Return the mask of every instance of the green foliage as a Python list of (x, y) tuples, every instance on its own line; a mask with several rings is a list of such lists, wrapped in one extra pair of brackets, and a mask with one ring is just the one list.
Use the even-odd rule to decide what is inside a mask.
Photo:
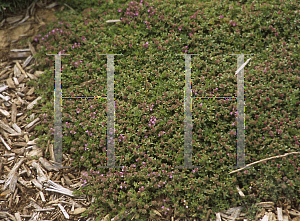
[[(105, 9), (105, 10), (114, 8), (117, 4), (125, 3), (127, 1), (125, 0), (113, 0), (113, 4), (111, 0), (59, 0), (58, 2), (61, 6), (65, 4), (66, 4), (76, 11), (77, 14), (82, 14), (83, 11), (88, 8), (101, 8)], [(65, 7), (69, 9), (66, 5)]]
[[(42, 48), (36, 57), (40, 62), (39, 70), (46, 70), (37, 84), (32, 83), (43, 98), (39, 103), (39, 114), (43, 124), (37, 128), (42, 143), (53, 142), (54, 113), (53, 104), (53, 69), (54, 59), (44, 53), (57, 53), (63, 50), (71, 56), (62, 56), (62, 74), (63, 96), (107, 96), (107, 58), (103, 54), (124, 54), (114, 56), (115, 134), (115, 165), (125, 167), (121, 169), (105, 169), (97, 166), (106, 166), (106, 118), (107, 99), (63, 99), (63, 151), (72, 154), (73, 165), (86, 170), (85, 186), (75, 193), (94, 196), (97, 200), (83, 215), (96, 214), (100, 218), (109, 213), (111, 217), (121, 214), (129, 221), (135, 215), (135, 219), (144, 220), (153, 213), (152, 208), (157, 205), (153, 200), (163, 194), (165, 200), (159, 207), (164, 206), (164, 213), (168, 213), (167, 208), (176, 208), (176, 216), (183, 217), (187, 215), (204, 219), (208, 209), (212, 209), (212, 220), (218, 210), (246, 204), (250, 218), (255, 214), (253, 204), (260, 200), (277, 200), (283, 195), (296, 196), (299, 192), (299, 180), (295, 176), (300, 167), (298, 158), (293, 155), (283, 158), (279, 158), (255, 165), (253, 169), (245, 169), (236, 173), (228, 174), (236, 163), (236, 100), (193, 99), (192, 113), (193, 133), (192, 161), (194, 166), (200, 166), (200, 169), (176, 169), (175, 166), (184, 166), (184, 116), (185, 58), (176, 54), (199, 54), (192, 57), (192, 97), (227, 96), (236, 97), (236, 56), (228, 55), (234, 53), (254, 54), (244, 71), (245, 79), (245, 130), (245, 164), (272, 156), (299, 150), (299, 116), (299, 72), (298, 68), (299, 52), (296, 22), (300, 14), (293, 12), (300, 7), (294, 1), (289, 4), (277, 2), (275, 6), (257, 3), (240, 5), (236, 2), (197, 2), (172, 0), (139, 4), (135, 2), (108, 4), (83, 10), (81, 15), (67, 12), (36, 38)], [(82, 83), (93, 79), (97, 82), (87, 87), (79, 87)], [(247, 196), (242, 199), (236, 190), (237, 184)], [(105, 23), (106, 20), (122, 19), (120, 23)], [(250, 180), (257, 186), (257, 192), (252, 192)], [(48, 35), (55, 28), (63, 31)]]
[[(102, 2), (98, 0), (59, 0), (58, 2), (61, 6), (65, 4), (66, 4), (76, 11), (76, 13), (81, 14), (84, 9), (93, 7), (97, 7), (99, 6), (99, 2)], [(66, 9), (70, 9), (66, 6), (65, 5)]]

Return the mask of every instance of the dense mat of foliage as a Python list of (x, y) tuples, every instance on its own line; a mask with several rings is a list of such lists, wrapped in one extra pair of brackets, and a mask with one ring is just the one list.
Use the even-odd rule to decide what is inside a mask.
[[(193, 119), (193, 164), (201, 169), (175, 169), (184, 164), (184, 108), (185, 62), (184, 56), (174, 54), (192, 54), (192, 97), (225, 96), (236, 96), (237, 78), (235, 74), (237, 67), (237, 56), (228, 54), (247, 54), (244, 59), (252, 58), (245, 68), (245, 164), (299, 149), (299, 88), (300, 83), (299, 62), (299, 1), (265, 1), (268, 3), (239, 3), (235, 1), (220, 1), (206, 2), (178, 0), (158, 0), (148, 1), (109, 4), (104, 3), (79, 13), (67, 12), (35, 38), (41, 50), (37, 57), (41, 63), (39, 70), (45, 70), (45, 74), (36, 85), (42, 97), (40, 114), (44, 124), (37, 126), (42, 146), (53, 140), (54, 115), (53, 106), (54, 58), (45, 54), (63, 53), (71, 55), (62, 57), (62, 74), (63, 96), (107, 96), (107, 58), (104, 54), (124, 54), (114, 56), (115, 122), (115, 146), (116, 166), (125, 166), (121, 169), (105, 169), (98, 166), (106, 166), (106, 99), (63, 99), (63, 152), (73, 153), (73, 164), (87, 169), (84, 188), (76, 193), (95, 196), (95, 202), (85, 214), (95, 214), (99, 218), (109, 213), (112, 217), (118, 214), (129, 221), (135, 215), (136, 220), (144, 220), (155, 215), (150, 207), (159, 206), (167, 216), (176, 209), (175, 216), (204, 218), (209, 208), (213, 211), (211, 218), (215, 218), (215, 212), (233, 205), (252, 205), (256, 202), (268, 200), (277, 201), (282, 195), (293, 197), (299, 194), (299, 177), (300, 167), (297, 155), (271, 160), (234, 174), (228, 174), (236, 163), (236, 100), (212, 99), (193, 99), (192, 115)], [(81, 83), (95, 78), (96, 83), (88, 87), (78, 87)], [(250, 192), (250, 181), (257, 185), (257, 193)], [(243, 199), (236, 190), (237, 184), (247, 196)], [(161, 195), (167, 196), (162, 203), (152, 200)], [(120, 23), (105, 23), (115, 19), (121, 19)], [(248, 218), (253, 218), (252, 212)]]

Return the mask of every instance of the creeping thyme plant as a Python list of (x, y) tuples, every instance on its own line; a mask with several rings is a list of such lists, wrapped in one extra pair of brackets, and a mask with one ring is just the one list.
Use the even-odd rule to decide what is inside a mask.
[[(215, 219), (215, 213), (233, 206), (243, 206), (253, 212), (252, 205), (256, 202), (269, 200), (276, 202), (283, 196), (288, 196), (299, 203), (299, 178), (300, 168), (298, 155), (294, 154), (256, 164), (252, 168), (229, 174), (231, 166), (236, 166), (237, 103), (235, 99), (192, 99), (192, 165), (201, 168), (174, 168), (184, 165), (184, 122), (185, 54), (199, 54), (191, 56), (192, 97), (237, 97), (237, 56), (228, 54), (247, 54), (244, 59), (252, 58), (244, 68), (245, 84), (245, 164), (265, 158), (299, 150), (300, 123), (299, 118), (300, 59), (299, 40), (300, 19), (299, 2), (295, 0), (287, 1), (281, 0), (260, 2), (232, 1), (161, 0), (145, 1), (114, 1), (114, 5), (104, 1), (83, 10), (65, 12), (57, 15), (59, 19), (43, 29), (35, 39), (39, 52), (36, 57), (41, 65), (36, 68), (45, 72), (36, 83), (32, 81), (42, 99), (38, 104), (40, 108), (39, 113), (43, 123), (37, 130), (41, 146), (54, 141), (54, 96), (54, 57), (44, 54), (71, 54), (61, 57), (62, 71), (62, 97), (74, 97), (74, 99), (63, 99), (62, 109), (63, 137), (63, 152), (72, 154), (72, 165), (85, 169), (83, 186), (74, 193), (94, 196), (95, 200), (83, 215), (93, 215), (99, 220), (108, 214), (112, 218), (119, 214), (119, 220), (145, 220), (157, 218), (156, 210), (169, 221), (171, 216), (204, 219), (209, 209), (213, 210), (209, 218)], [(76, 99), (76, 96), (94, 96), (107, 97), (107, 58), (106, 54), (123, 54), (114, 56), (115, 132), (115, 165), (123, 168), (98, 168), (106, 165), (106, 111), (107, 99)], [(94, 83), (84, 88), (79, 84), (95, 79)], [(243, 199), (236, 189), (237, 184), (246, 195)], [(252, 191), (250, 181), (255, 184), (257, 191)], [(250, 211), (247, 218), (253, 219), (255, 214)], [(107, 24), (106, 20), (117, 20), (121, 21)]]

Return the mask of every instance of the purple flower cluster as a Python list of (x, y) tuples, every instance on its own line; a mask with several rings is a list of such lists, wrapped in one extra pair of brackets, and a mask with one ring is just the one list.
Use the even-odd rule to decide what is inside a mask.
[(156, 118), (153, 116), (152, 115), (149, 123), (150, 128), (152, 123), (154, 126), (155, 124)]

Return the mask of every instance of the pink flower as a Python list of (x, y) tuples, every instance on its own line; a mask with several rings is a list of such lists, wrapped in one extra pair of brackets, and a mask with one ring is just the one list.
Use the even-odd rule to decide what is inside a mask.
[(220, 18), (224, 18), (224, 16), (222, 15), (220, 15)]
[(275, 33), (275, 36), (278, 36), (278, 33)]

